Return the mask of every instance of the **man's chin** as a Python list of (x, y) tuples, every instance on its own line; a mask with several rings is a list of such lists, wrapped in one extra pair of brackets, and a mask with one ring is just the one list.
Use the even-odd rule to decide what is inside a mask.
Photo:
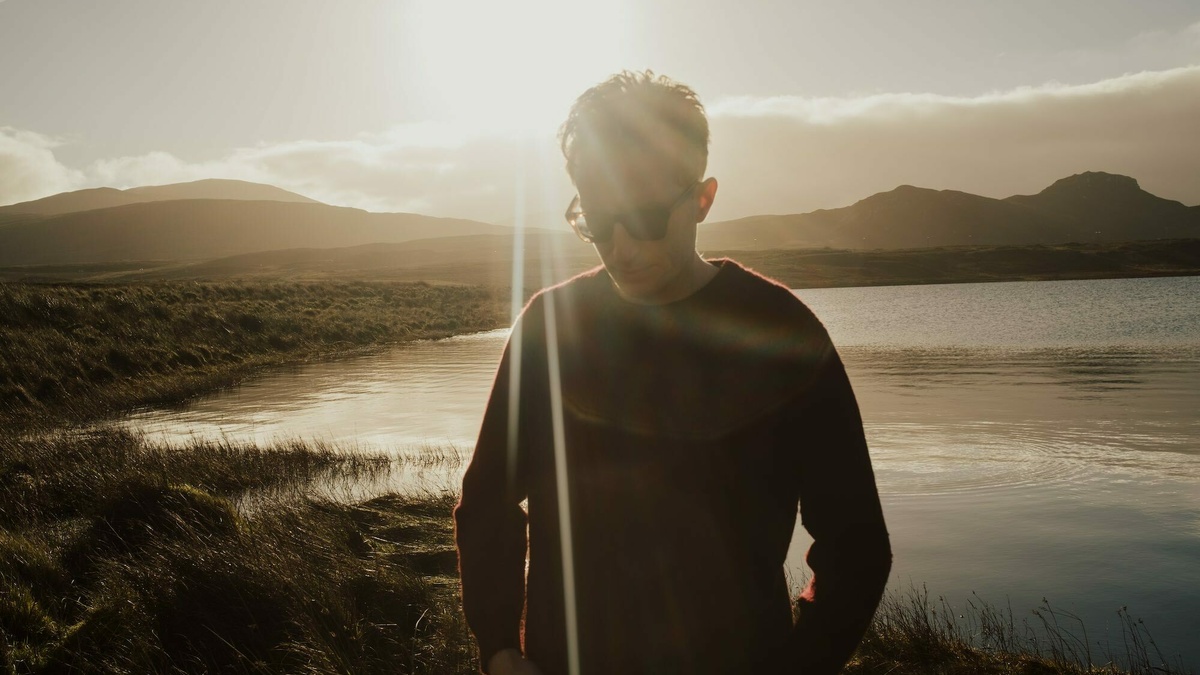
[(628, 300), (641, 303), (654, 304), (661, 292), (660, 285), (650, 279), (634, 277), (622, 277), (613, 275), (613, 279), (616, 286), (621, 295)]

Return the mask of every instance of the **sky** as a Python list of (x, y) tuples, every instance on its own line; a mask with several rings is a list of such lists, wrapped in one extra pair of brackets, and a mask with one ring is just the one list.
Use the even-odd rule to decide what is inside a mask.
[(693, 86), (711, 114), (710, 173), (721, 183), (711, 220), (839, 207), (902, 184), (996, 196), (1036, 193), (1059, 178), (1091, 169), (1131, 175), (1153, 194), (1200, 205), (1200, 3), (1196, 0), (823, 1), (613, 0), (604, 3), (567, 0), (360, 0), (334, 3), (323, 0), (0, 0), (0, 205), (93, 186), (130, 187), (211, 178), (232, 178), (269, 183), (325, 202), (375, 211), (405, 211), (502, 223), (558, 218), (573, 193), (554, 136), (574, 97), (616, 70), (649, 68)]

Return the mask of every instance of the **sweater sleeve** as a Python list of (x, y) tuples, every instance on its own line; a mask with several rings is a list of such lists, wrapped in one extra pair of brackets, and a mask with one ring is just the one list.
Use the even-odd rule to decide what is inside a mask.
[[(454, 511), (455, 535), (458, 554), (464, 615), (478, 645), (481, 667), (485, 671), (490, 657), (506, 648), (520, 648), (520, 626), (525, 594), (525, 564), (527, 547), (526, 514), (520, 504), (526, 496), (526, 489), (517, 464), (517, 435), (509, 435), (510, 419), (510, 384), (514, 371), (521, 372), (518, 355), (520, 340), (510, 337), (495, 378), (474, 452), (463, 479), (461, 497)], [(519, 321), (512, 334), (519, 335)]]
[(814, 540), (805, 557), (813, 576), (798, 600), (798, 619), (793, 631), (790, 651), (795, 666), (788, 671), (814, 675), (840, 673), (861, 640), (882, 597), (891, 565), (891, 550), (873, 474), (858, 407), (841, 360), (831, 345), (805, 400), (794, 432), (801, 436), (805, 447), (798, 488), (802, 523)]

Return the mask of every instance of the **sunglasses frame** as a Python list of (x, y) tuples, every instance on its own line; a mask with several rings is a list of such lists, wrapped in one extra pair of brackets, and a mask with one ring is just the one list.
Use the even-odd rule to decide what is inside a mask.
[(582, 210), (579, 195), (575, 195), (564, 214), (567, 221), (577, 236), (586, 243), (595, 244), (604, 244), (610, 242), (618, 222), (632, 238), (639, 241), (658, 241), (665, 238), (669, 227), (669, 222), (675, 210), (694, 190), (700, 181), (690, 184), (669, 206), (655, 206), (629, 210), (623, 213), (605, 214), (607, 223), (605, 236), (602, 237), (588, 225), (586, 212)]

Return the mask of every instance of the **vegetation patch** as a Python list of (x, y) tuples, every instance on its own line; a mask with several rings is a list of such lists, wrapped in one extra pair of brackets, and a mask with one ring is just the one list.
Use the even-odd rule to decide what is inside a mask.
[[(196, 491), (231, 498), (269, 489), (298, 489), (316, 479), (367, 477), (389, 469), (392, 460), (386, 456), (338, 451), (324, 444), (284, 443), (265, 447), (201, 441), (179, 448), (150, 444), (130, 432), (119, 429), (98, 428), (90, 431), (18, 437), (0, 435), (0, 527), (9, 528), (57, 523), (67, 519), (102, 515), (119, 528), (140, 508), (190, 505), (194, 515), (213, 510)], [(177, 486), (172, 493), (155, 493), (165, 486)]]
[[(3, 440), (0, 453), (9, 474), (23, 479), (0, 482), (4, 519), (0, 535), (0, 673), (236, 672), (241, 673), (439, 673), (472, 671), (473, 652), (458, 612), (450, 512), (452, 495), (388, 496), (352, 505), (312, 498), (312, 481), (369, 477), (393, 464), (389, 457), (346, 453), (296, 443), (265, 448), (199, 444), (186, 448), (160, 448), (122, 431)], [(237, 506), (253, 496), (253, 512)]]
[(262, 368), (326, 357), (389, 344), (496, 328), (507, 323), (508, 300), (485, 288), (421, 283), (332, 282), (170, 282), (115, 284), (0, 284), (0, 425), (53, 427), (64, 422), (94, 419), (142, 405), (172, 403), (237, 382)]
[(924, 589), (911, 589), (907, 592), (890, 591), (885, 597), (867, 633), (844, 672), (865, 675), (885, 674), (910, 675), (933, 673), (944, 675), (999, 675), (1003, 674), (1044, 675), (1180, 675), (1187, 672), (1180, 663), (1172, 664), (1156, 647), (1144, 625), (1123, 609), (1119, 611), (1122, 633), (1118, 639), (1090, 640), (1081, 621), (1069, 612), (1054, 609), (1046, 600), (1025, 619), (1016, 620), (1011, 609), (1002, 610), (974, 596), (962, 608), (953, 608), (943, 597), (933, 602)]

